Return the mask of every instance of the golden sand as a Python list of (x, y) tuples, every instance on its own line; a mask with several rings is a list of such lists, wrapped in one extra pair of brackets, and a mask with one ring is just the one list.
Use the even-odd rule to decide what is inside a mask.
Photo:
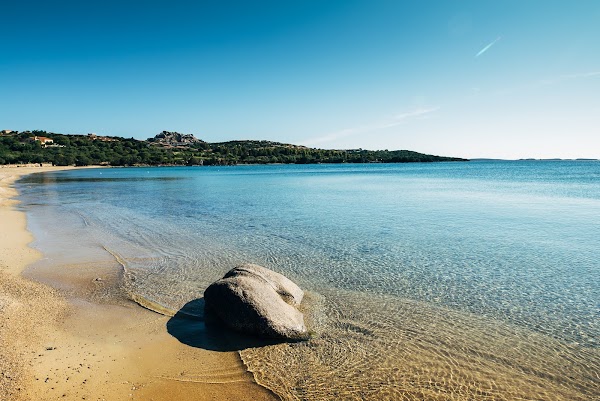
[[(26, 215), (15, 208), (17, 191), (11, 185), (21, 176), (35, 172), (54, 171), (61, 169), (56, 167), (0, 168), (0, 400), (157, 400), (277, 400), (276, 396), (256, 383), (236, 352), (216, 352), (184, 345), (167, 332), (166, 325), (169, 318), (143, 309), (131, 302), (111, 303), (96, 303), (84, 297), (79, 297), (24, 278), (20, 273), (42, 255), (27, 246), (33, 238), (26, 228)], [(56, 273), (64, 281), (64, 272)], [(82, 276), (78, 274), (77, 283), (81, 282)], [(83, 279), (94, 280), (92, 276)]]

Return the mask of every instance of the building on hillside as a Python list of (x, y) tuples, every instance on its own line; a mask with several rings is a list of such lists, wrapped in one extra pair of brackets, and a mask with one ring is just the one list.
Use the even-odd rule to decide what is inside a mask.
[(45, 137), (39, 136), (35, 136), (32, 138), (29, 139), (35, 142), (40, 142), (41, 146), (45, 148), (46, 147), (52, 145), (54, 143), (52, 139)]
[(16, 131), (8, 130), (2, 130), (1, 132), (0, 130), (0, 135), (7, 135), (12, 133)]

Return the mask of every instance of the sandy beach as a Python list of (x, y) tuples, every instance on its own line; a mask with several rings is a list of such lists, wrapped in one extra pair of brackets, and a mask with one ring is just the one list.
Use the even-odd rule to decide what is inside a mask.
[[(63, 169), (56, 167), (0, 168), (0, 400), (7, 400), (169, 400), (278, 400), (274, 394), (256, 383), (236, 352), (219, 352), (185, 345), (169, 334), (166, 328), (169, 317), (146, 310), (127, 300), (97, 303), (85, 295), (86, 291), (66, 292), (61, 289), (65, 286), (92, 286), (99, 275), (109, 281), (116, 273), (89, 269), (78, 270), (71, 279), (68, 270), (46, 273), (54, 276), (54, 280), (63, 284), (54, 288), (28, 278), (35, 277), (35, 272), (22, 276), (23, 271), (43, 255), (27, 246), (33, 239), (27, 229), (25, 212), (17, 210), (16, 191), (12, 186), (15, 181), (26, 174)], [(52, 281), (45, 277), (44, 282)]]

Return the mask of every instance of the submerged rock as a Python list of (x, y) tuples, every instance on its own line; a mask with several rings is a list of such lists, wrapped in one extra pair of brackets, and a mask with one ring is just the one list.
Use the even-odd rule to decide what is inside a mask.
[(231, 270), (221, 279), (210, 285), (204, 292), (205, 308), (216, 315), (229, 327), (237, 331), (273, 338), (288, 339), (306, 339), (308, 335), (304, 321), (303, 314), (295, 307), (301, 303), (304, 293), (295, 283), (280, 274), (255, 264), (243, 264)]

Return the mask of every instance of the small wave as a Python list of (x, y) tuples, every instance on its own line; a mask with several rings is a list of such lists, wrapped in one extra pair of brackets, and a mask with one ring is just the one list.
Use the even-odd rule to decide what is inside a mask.
[(132, 283), (135, 282), (135, 276), (127, 267), (127, 262), (116, 252), (103, 245), (102, 248), (111, 255), (112, 255), (121, 267), (123, 275), (122, 278), (122, 286), (128, 298), (140, 306), (146, 309), (159, 314), (170, 317), (177, 315), (181, 317), (187, 317), (195, 319), (203, 319), (202, 315), (193, 311), (179, 310), (166, 306), (143, 295), (135, 291), (132, 287)]

